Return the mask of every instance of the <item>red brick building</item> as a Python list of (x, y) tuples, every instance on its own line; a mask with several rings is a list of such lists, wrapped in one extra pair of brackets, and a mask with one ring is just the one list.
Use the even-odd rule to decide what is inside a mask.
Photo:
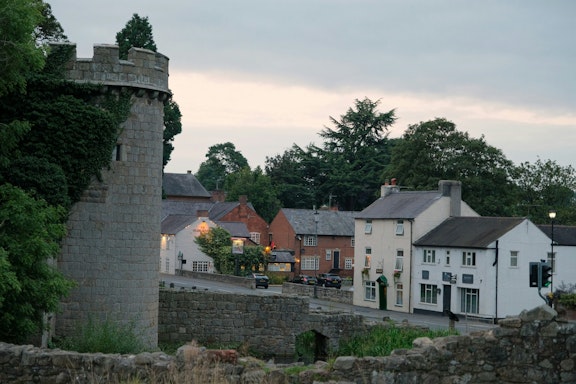
[(317, 210), (295, 209), (283, 208), (278, 213), (270, 225), (269, 231), (271, 239), (277, 250), (288, 250), (293, 252), (296, 262), (293, 271), (294, 275), (302, 274), (313, 275), (330, 272), (337, 273), (342, 277), (353, 277), (354, 245), (354, 212), (323, 209)]

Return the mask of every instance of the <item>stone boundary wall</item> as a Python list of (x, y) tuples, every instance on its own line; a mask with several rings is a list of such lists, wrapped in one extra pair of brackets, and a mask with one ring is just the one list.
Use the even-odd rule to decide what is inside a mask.
[(185, 276), (191, 278), (213, 281), (221, 282), (255, 289), (255, 283), (253, 279), (248, 277), (242, 277), (215, 273), (211, 273), (195, 272), (176, 269), (176, 275)]
[[(387, 357), (338, 357), (331, 367), (325, 364), (316, 364), (315, 368), (300, 373), (298, 378), (288, 377), (281, 366), (257, 364), (241, 359), (227, 370), (228, 383), (277, 383), (298, 382), (302, 384), (318, 383), (328, 381), (332, 384), (369, 383), (393, 383), (398, 384), (421, 383), (437, 384), (452, 383), (482, 383), (527, 384), (540, 383), (571, 384), (576, 383), (576, 322), (566, 322), (557, 318), (557, 313), (546, 305), (522, 313), (517, 317), (512, 317), (501, 320), (497, 328), (471, 335), (445, 337), (432, 340), (425, 338), (415, 340), (413, 350), (397, 350)], [(119, 355), (85, 354), (0, 343), (0, 383), (32, 383), (41, 382), (46, 384), (72, 382), (80, 383), (115, 382), (137, 378), (141, 382), (159, 382), (162, 377), (197, 367), (198, 356), (187, 356), (185, 351), (188, 346), (181, 347), (175, 357), (159, 353), (145, 353), (137, 355)]]
[(348, 304), (352, 304), (353, 296), (353, 292), (349, 290), (332, 288), (334, 287), (327, 288), (319, 286), (314, 286), (291, 283), (283, 283), (282, 288), (282, 294), (289, 294), (307, 297), (314, 297), (319, 299), (331, 301)]
[(234, 294), (206, 291), (160, 290), (159, 342), (172, 343), (187, 343), (196, 341), (203, 345), (222, 345), (227, 347), (241, 345), (256, 353), (267, 358), (294, 359), (296, 336), (312, 329), (325, 338), (327, 348), (337, 348), (340, 339), (365, 330), (361, 316), (351, 314), (310, 312), (308, 298), (281, 295), (265, 296)]

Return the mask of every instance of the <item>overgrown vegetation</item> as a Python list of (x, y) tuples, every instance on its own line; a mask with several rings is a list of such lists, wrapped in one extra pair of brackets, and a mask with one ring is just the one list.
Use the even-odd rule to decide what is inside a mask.
[(393, 325), (379, 325), (372, 328), (367, 334), (354, 337), (348, 340), (342, 341), (336, 354), (339, 356), (347, 356), (347, 355), (360, 357), (369, 356), (388, 356), (394, 349), (411, 349), (414, 340), (420, 337), (434, 338), (458, 334), (452, 330), (432, 330), (409, 327), (400, 327)]
[(55, 346), (62, 349), (84, 353), (94, 353), (98, 352), (112, 354), (116, 353), (121, 354), (135, 354), (143, 352), (146, 350), (140, 339), (136, 334), (134, 324), (123, 325), (108, 320), (104, 321), (96, 321), (90, 319), (85, 323), (79, 324), (73, 334), (57, 342)]

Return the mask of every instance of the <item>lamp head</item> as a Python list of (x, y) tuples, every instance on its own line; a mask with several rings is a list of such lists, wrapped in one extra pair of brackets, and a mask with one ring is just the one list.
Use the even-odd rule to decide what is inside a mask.
[(556, 211), (552, 210), (550, 211), (549, 212), (549, 218), (551, 219), (555, 219), (556, 215)]

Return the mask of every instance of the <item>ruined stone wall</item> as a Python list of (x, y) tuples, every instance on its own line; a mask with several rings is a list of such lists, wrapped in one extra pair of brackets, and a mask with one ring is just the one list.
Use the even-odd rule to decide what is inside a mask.
[[(297, 378), (289, 377), (281, 365), (269, 364), (256, 364), (245, 359), (219, 366), (227, 379), (217, 382), (274, 383), (296, 382), (306, 384), (328, 381), (333, 384), (365, 383), (374, 384), (384, 383), (405, 384), (421, 383), (440, 384), (446, 383), (559, 384), (576, 384), (576, 322), (566, 322), (557, 318), (557, 313), (545, 305), (514, 317), (503, 319), (497, 328), (471, 335), (445, 337), (432, 340), (425, 338), (417, 339), (411, 350), (396, 350), (388, 357), (338, 357), (332, 365), (318, 364), (313, 368), (299, 373)], [(57, 350), (46, 350), (30, 346), (17, 346), (0, 342), (0, 383), (62, 383), (129, 382), (131, 378), (138, 378), (138, 382), (216, 382), (208, 380), (170, 380), (192, 370), (202, 369), (207, 372), (206, 366), (199, 366), (198, 361), (207, 351), (193, 347), (198, 353), (186, 353), (187, 346), (182, 347), (174, 357), (160, 353), (132, 355), (81, 354)], [(186, 296), (178, 293), (166, 295), (182, 298)], [(222, 306), (231, 308), (235, 305), (229, 302)], [(166, 302), (177, 305), (178, 300)], [(287, 327), (294, 327), (298, 324), (288, 324)], [(195, 322), (194, 317), (186, 322)], [(177, 312), (175, 307), (169, 312)]]
[(73, 206), (68, 222), (68, 234), (63, 243), (62, 253), (58, 260), (58, 268), (68, 277), (76, 281), (78, 285), (62, 303), (62, 313), (57, 314), (54, 327), (56, 335), (69, 335), (82, 322), (89, 320), (128, 324), (133, 324), (144, 344), (154, 348), (157, 344), (158, 294), (160, 244), (159, 240), (162, 185), (163, 117), (164, 102), (169, 98), (168, 79), (168, 59), (163, 55), (143, 49), (131, 48), (127, 60), (119, 60), (119, 47), (112, 45), (95, 45), (93, 59), (73, 59), (66, 65), (66, 77), (75, 82), (101, 84), (104, 92), (131, 95), (131, 113), (121, 128), (111, 168), (103, 171), (102, 181), (94, 181), (78, 203)]

